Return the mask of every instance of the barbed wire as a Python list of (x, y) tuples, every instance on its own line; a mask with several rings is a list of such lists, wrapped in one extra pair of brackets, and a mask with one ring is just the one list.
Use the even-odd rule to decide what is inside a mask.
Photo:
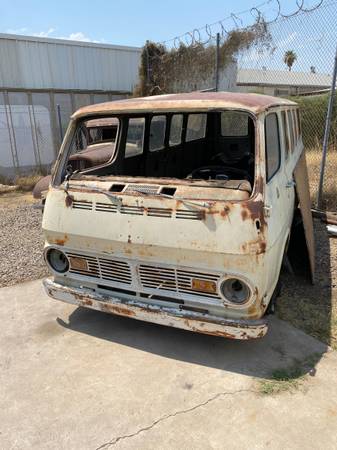
[[(223, 19), (192, 30), (170, 39), (160, 42), (161, 45), (177, 48), (181, 45), (187, 46), (202, 45), (206, 45), (210, 42), (215, 40), (218, 33), (221, 39), (225, 39), (229, 33), (235, 30), (247, 28), (260, 23), (271, 24), (281, 19), (287, 19), (303, 13), (309, 13), (321, 7), (323, 3), (336, 3), (335, 1), (329, 2), (325, 0), (316, 0), (316, 3), (310, 7), (306, 6), (306, 0), (295, 0), (296, 9), (292, 12), (287, 14), (283, 13), (280, 0), (268, 0), (249, 9), (236, 13), (232, 13)], [(250, 23), (244, 26), (243, 16), (249, 14)], [(274, 17), (267, 17), (267, 13), (272, 10), (275, 11)], [(274, 7), (264, 11), (264, 7), (273, 5)], [(253, 24), (251, 20), (253, 18)]]

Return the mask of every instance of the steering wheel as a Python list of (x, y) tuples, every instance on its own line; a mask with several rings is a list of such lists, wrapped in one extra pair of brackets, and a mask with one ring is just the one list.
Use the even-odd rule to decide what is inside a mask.
[(196, 169), (192, 171), (189, 177), (193, 179), (217, 179), (217, 176), (220, 175), (227, 178), (220, 178), (226, 180), (230, 179), (230, 174), (239, 175), (244, 179), (248, 179), (249, 177), (248, 172), (242, 169), (238, 169), (233, 167), (228, 167), (213, 165), (209, 166), (204, 166)]

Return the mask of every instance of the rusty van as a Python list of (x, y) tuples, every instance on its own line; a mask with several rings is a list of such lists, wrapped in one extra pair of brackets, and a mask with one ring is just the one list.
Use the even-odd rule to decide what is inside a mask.
[[(128, 99), (84, 107), (73, 114), (56, 163), (46, 199), (43, 220), (45, 240), (44, 258), (53, 276), (44, 280), (45, 291), (54, 299), (114, 314), (207, 334), (237, 339), (259, 338), (266, 334), (268, 327), (267, 313), (272, 309), (278, 289), (281, 265), (286, 256), (295, 215), (301, 217), (312, 277), (314, 272), (313, 233), (306, 164), (301, 135), (300, 113), (296, 103), (284, 99), (254, 94), (197, 92)], [(105, 123), (105, 138), (91, 134), (97, 123)]]

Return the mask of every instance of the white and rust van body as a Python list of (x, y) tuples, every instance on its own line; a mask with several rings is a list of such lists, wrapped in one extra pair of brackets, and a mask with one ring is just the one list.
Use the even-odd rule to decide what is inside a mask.
[[(254, 94), (214, 93), (191, 93), (124, 100), (81, 108), (73, 115), (55, 167), (44, 210), (45, 258), (53, 276), (44, 281), (47, 293), (55, 299), (110, 313), (208, 334), (240, 339), (258, 338), (265, 335), (268, 326), (265, 314), (278, 282), (282, 262), (289, 239), (297, 197), (305, 214), (305, 228), (313, 269), (312, 230), (304, 154), (297, 105), (287, 100)], [(93, 120), (106, 117), (118, 118), (119, 126), (114, 135), (111, 156), (106, 162), (83, 170), (69, 171), (70, 146), (79, 141), (78, 127)], [(296, 197), (295, 177), (300, 185)]]

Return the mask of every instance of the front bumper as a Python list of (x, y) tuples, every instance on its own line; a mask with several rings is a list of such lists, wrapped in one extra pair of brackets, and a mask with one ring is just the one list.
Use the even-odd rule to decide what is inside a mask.
[(148, 304), (133, 298), (129, 300), (123, 299), (113, 296), (100, 294), (89, 290), (64, 286), (48, 278), (43, 281), (44, 287), (48, 295), (53, 298), (64, 302), (97, 310), (117, 315), (154, 323), (183, 329), (191, 331), (234, 339), (240, 339), (245, 340), (263, 337), (267, 333), (268, 327), (266, 319), (254, 320), (236, 320), (226, 319), (215, 316), (188, 311)]

